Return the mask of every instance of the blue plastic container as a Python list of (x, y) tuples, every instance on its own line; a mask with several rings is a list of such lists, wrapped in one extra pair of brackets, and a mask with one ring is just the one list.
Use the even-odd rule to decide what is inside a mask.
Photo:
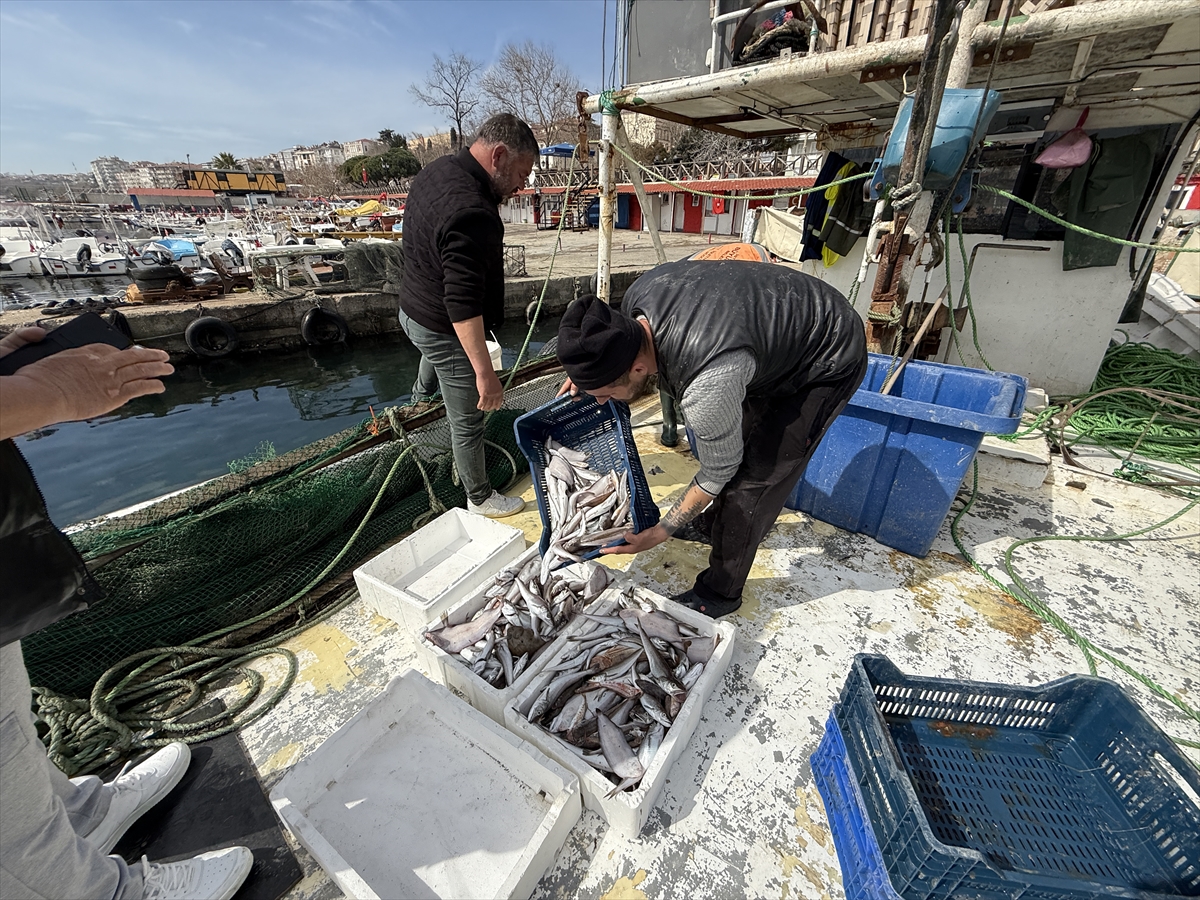
[(1171, 898), (1200, 896), (1200, 772), (1115, 683), (1089, 676), (1070, 676), (1037, 688), (903, 675), (885, 656), (858, 655), (834, 711), (852, 774), (892, 886), (906, 900), (1010, 900), (1084, 900), (1088, 898)]
[[(982, 139), (1000, 103), (1001, 95), (998, 91), (988, 91), (985, 99), (983, 89), (945, 89), (927, 161), (925, 176), (920, 180), (926, 190), (942, 190), (952, 187), (954, 178), (963, 160)], [(913, 104), (912, 98), (905, 98), (900, 105), (889, 140), (884, 150), (882, 168), (884, 181), (896, 187), (908, 133)]]
[(836, 709), (826, 723), (824, 736), (816, 752), (810, 759), (815, 782), (824, 803), (835, 848), (842, 872), (846, 900), (901, 900), (900, 895), (892, 888), (877, 841), (872, 831), (859, 788), (850, 770), (846, 748), (835, 718)]
[(893, 360), (888, 356), (870, 353), (868, 373), (842, 414), (833, 421), (786, 506), (847, 530), (870, 535), (882, 543), (920, 558), (928, 553), (985, 433), (1015, 433), (1023, 410), (1026, 379), (1013, 375), (920, 361), (909, 362), (889, 396), (879, 394)]
[[(545, 469), (549, 461), (545, 440), (550, 436), (563, 445), (589, 454), (589, 468), (600, 474), (615, 470), (626, 472), (630, 492), (633, 529), (637, 533), (658, 523), (660, 514), (651, 496), (634, 439), (627, 404), (611, 400), (600, 406), (590, 396), (578, 400), (565, 395), (519, 417), (514, 423), (516, 442), (529, 463), (543, 529), (539, 545), (541, 555), (548, 549), (553, 523), (547, 496)], [(588, 559), (601, 555), (598, 549), (582, 556)]]

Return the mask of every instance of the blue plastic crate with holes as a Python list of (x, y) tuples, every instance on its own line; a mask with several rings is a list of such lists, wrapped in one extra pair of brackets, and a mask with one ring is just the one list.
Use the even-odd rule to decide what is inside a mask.
[(1176, 746), (1116, 684), (1096, 677), (1072, 676), (1035, 688), (903, 675), (885, 656), (858, 655), (834, 713), (850, 767), (893, 889), (906, 900), (957, 898), (964, 900), (1082, 900), (1086, 898), (1171, 898), (1200, 896), (1200, 774)]
[[(565, 446), (588, 453), (588, 467), (601, 475), (613, 470), (626, 473), (631, 502), (630, 508), (634, 532), (640, 531), (658, 524), (660, 513), (651, 496), (634, 439), (627, 404), (611, 400), (600, 406), (590, 397), (575, 399), (563, 396), (517, 418), (514, 424), (517, 445), (529, 463), (543, 529), (539, 547), (542, 554), (548, 549), (553, 523), (551, 510), (548, 503), (545, 470), (549, 460), (545, 445), (549, 436)], [(598, 549), (582, 555), (589, 559), (601, 555)]]
[(843, 884), (847, 900), (902, 900), (891, 885), (878, 844), (871, 829), (858, 786), (851, 773), (846, 748), (835, 719), (835, 713), (831, 713), (817, 751), (810, 759), (815, 782), (824, 804), (835, 848), (842, 871)]

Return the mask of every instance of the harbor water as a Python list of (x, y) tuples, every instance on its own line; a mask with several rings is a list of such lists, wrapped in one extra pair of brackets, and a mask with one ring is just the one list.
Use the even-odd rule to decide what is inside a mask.
[[(62, 527), (175, 491), (229, 472), (229, 464), (259, 454), (267, 443), (279, 455), (348, 427), (386, 406), (408, 400), (420, 357), (414, 347), (403, 337), (353, 340), (346, 346), (178, 364), (164, 394), (136, 399), (114, 413), (93, 420), (56, 425), (19, 437), (16, 442), (34, 470), (55, 524)], [(508, 323), (495, 334), (504, 349), (504, 365), (512, 365), (528, 328), (519, 321)], [(530, 350), (534, 351), (553, 335), (557, 324), (553, 319), (536, 331)]]

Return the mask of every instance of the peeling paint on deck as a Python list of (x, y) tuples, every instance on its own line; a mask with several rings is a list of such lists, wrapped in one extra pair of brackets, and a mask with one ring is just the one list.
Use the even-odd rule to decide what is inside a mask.
[[(1036, 685), (1087, 668), (1082, 655), (1069, 640), (996, 591), (964, 563), (943, 526), (928, 557), (918, 560), (795, 512), (784, 512), (758, 552), (740, 611), (731, 618), (738, 631), (727, 677), (715, 689), (640, 838), (620, 839), (593, 813), (586, 810), (534, 894), (536, 900), (721, 897), (842, 898), (843, 889), (823, 805), (814, 787), (809, 761), (856, 652), (885, 653), (906, 673)], [(1200, 692), (1200, 596), (1194, 575), (1200, 566), (1199, 510), (1170, 525), (1154, 539), (1104, 544), (1061, 542), (1020, 549), (1014, 560), (1023, 580), (1066, 620), (1194, 705)], [(355, 603), (288, 645), (302, 652), (302, 677), (274, 711), (241, 733), (268, 789), (292, 762), (310, 752), (415, 659), (412, 637)], [(1035, 488), (982, 481), (980, 498), (961, 528), (967, 549), (1004, 582), (1000, 563), (1012, 540), (1038, 533), (1117, 534), (1160, 521), (1180, 507), (1177, 500), (1101, 477), (1055, 467), (1048, 482)], [(643, 555), (606, 557), (605, 563), (663, 595), (686, 590), (707, 562), (706, 546), (673, 540)], [(686, 487), (696, 467), (687, 450), (658, 447), (656, 427), (635, 431), (655, 502), (664, 507)], [(1101, 675), (1118, 680), (1168, 734), (1198, 740), (1200, 728), (1173, 706), (1103, 665)], [(326, 900), (340, 895), (302, 850), (298, 853), (307, 877), (289, 896), (294, 900)], [(531, 506), (510, 520), (535, 543), (541, 530), (528, 477), (516, 486)], [(282, 677), (283, 663), (268, 657), (254, 663), (269, 679)]]

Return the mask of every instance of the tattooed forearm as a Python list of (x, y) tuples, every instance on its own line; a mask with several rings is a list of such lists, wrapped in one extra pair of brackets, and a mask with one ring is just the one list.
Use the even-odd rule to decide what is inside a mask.
[(693, 482), (667, 513), (662, 518), (660, 525), (669, 535), (673, 535), (708, 507), (715, 497), (699, 487)]

